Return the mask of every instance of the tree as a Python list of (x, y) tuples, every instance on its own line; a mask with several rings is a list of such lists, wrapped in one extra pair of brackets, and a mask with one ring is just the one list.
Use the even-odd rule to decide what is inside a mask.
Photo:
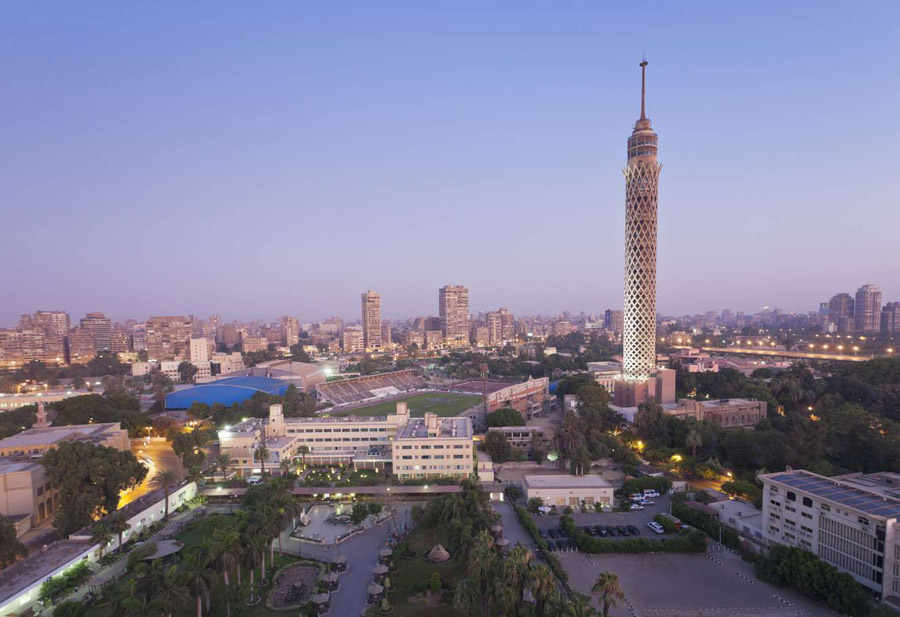
[(118, 511), (109, 519), (109, 528), (110, 532), (117, 535), (118, 539), (118, 550), (121, 550), (123, 542), (123, 533), (128, 530), (130, 526), (124, 513)]
[(172, 470), (159, 469), (149, 482), (149, 487), (154, 490), (162, 489), (164, 491), (165, 507), (164, 520), (167, 520), (169, 515), (169, 497), (170, 487), (174, 485), (178, 480), (178, 476)]
[(298, 446), (297, 451), (301, 456), (301, 463), (305, 468), (305, 458), (307, 454), (309, 454), (310, 450), (309, 446), (305, 445)]
[(170, 378), (159, 369), (154, 369), (150, 374), (150, 379), (152, 395), (156, 405), (162, 411), (165, 407), (165, 395), (173, 391), (174, 387)]
[(487, 427), (514, 426), (525, 426), (525, 421), (521, 413), (516, 409), (508, 407), (504, 407), (488, 414), (487, 417)]
[(25, 546), (18, 540), (15, 528), (11, 520), (4, 517), (0, 516), (0, 569), (4, 568), (16, 562), (20, 558), (28, 557), (28, 552)]
[(55, 516), (54, 524), (61, 535), (67, 536), (106, 514), (112, 513), (117, 509), (121, 492), (138, 486), (147, 475), (147, 468), (140, 463), (130, 451), (123, 451), (86, 442), (64, 442), (44, 455), (41, 461), (49, 478), (59, 490), (60, 506)]
[(350, 517), (351, 522), (355, 525), (359, 525), (363, 523), (369, 515), (369, 507), (364, 503), (359, 502), (354, 504)]
[(512, 447), (505, 434), (499, 431), (489, 431), (485, 437), (484, 442), (484, 448), (487, 453), (495, 463), (502, 463), (508, 461), (512, 456)]
[(625, 596), (617, 575), (609, 571), (601, 572), (592, 588), (592, 593), (598, 594), (602, 607), (602, 613), (603, 617), (608, 617), (610, 608), (617, 606), (618, 602), (624, 600)]
[(53, 611), (53, 617), (80, 617), (86, 612), (86, 606), (83, 602), (65, 601), (56, 606), (56, 607)]
[(113, 535), (107, 525), (101, 521), (94, 524), (91, 530), (91, 536), (90, 541), (99, 544), (100, 558), (102, 559), (105, 549)]
[(693, 459), (696, 458), (696, 451), (698, 447), (702, 447), (703, 443), (703, 438), (699, 431), (695, 429), (691, 429), (686, 436), (685, 445), (691, 449)]
[(209, 593), (214, 581), (210, 558), (206, 551), (200, 547), (186, 555), (182, 565), (182, 569), (186, 582), (197, 600), (197, 617), (203, 617), (203, 599), (206, 598), (207, 608), (209, 608)]
[(81, 377), (75, 377), (72, 381), (72, 385), (75, 390), (82, 390), (85, 386), (85, 380)]
[(648, 441), (660, 439), (665, 436), (667, 418), (661, 406), (655, 399), (654, 399), (640, 405), (634, 419), (634, 426), (635, 430), (639, 436)]
[(260, 462), (261, 468), (261, 475), (264, 476), (266, 472), (265, 469), (265, 464), (268, 460), (270, 456), (270, 453), (267, 447), (261, 442), (257, 447), (255, 451), (255, 458)]
[[(221, 569), (224, 585), (226, 589), (230, 587), (229, 574), (230, 569), (236, 568), (240, 578), (240, 565), (242, 550), (240, 536), (237, 530), (232, 527), (219, 527), (214, 531), (210, 550), (212, 559)], [(231, 611), (230, 598), (226, 596), (226, 616), (230, 617)]]
[(221, 471), (223, 476), (223, 481), (226, 477), (229, 469), (233, 462), (232, 458), (229, 453), (225, 452), (220, 452), (220, 454), (216, 457), (215, 462), (215, 466)]

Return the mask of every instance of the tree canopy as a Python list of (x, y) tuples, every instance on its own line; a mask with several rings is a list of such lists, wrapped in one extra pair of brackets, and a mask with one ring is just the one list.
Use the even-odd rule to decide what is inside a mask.
[(521, 413), (517, 410), (513, 408), (505, 407), (492, 412), (487, 415), (487, 427), (516, 426), (525, 426), (526, 422)]

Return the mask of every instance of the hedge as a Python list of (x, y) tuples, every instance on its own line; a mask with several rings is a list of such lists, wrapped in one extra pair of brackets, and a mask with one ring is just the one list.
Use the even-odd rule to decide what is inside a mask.
[(563, 516), (560, 526), (566, 529), (570, 535), (575, 539), (578, 549), (591, 554), (609, 553), (701, 553), (706, 551), (706, 537), (700, 532), (696, 530), (683, 530), (677, 537), (655, 540), (640, 538), (630, 538), (622, 540), (614, 540), (590, 536), (576, 526), (571, 517)]
[(721, 536), (722, 544), (731, 549), (738, 551), (742, 550), (742, 543), (740, 537), (736, 531), (723, 525), (718, 519), (700, 511), (694, 510), (681, 503), (672, 501), (672, 514), (680, 519), (683, 523), (699, 529), (717, 542)]
[(662, 515), (663, 514), (659, 513), (654, 516), (653, 520), (662, 526), (666, 533), (672, 533), (676, 532), (676, 523), (671, 519)]
[(662, 477), (642, 477), (640, 478), (634, 478), (626, 480), (620, 490), (623, 494), (628, 495), (635, 493), (642, 492), (646, 489), (652, 489), (657, 491), (662, 495), (667, 493), (672, 488), (672, 482), (668, 478)]
[(762, 557), (756, 562), (755, 573), (759, 579), (781, 587), (787, 587), (797, 590), (813, 600), (823, 602), (839, 613), (856, 616), (865, 616), (870, 614), (873, 608), (869, 593), (849, 574), (840, 572), (834, 567), (824, 562), (810, 552), (794, 547), (775, 545)]
[(520, 522), (542, 552), (551, 569), (554, 573), (564, 584), (568, 585), (568, 576), (557, 556), (550, 551), (547, 542), (540, 535), (539, 529), (525, 508), (521, 506), (516, 506), (515, 511)]

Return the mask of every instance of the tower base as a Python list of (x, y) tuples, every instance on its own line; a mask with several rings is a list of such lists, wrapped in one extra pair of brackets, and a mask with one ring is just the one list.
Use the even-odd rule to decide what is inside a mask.
[(635, 407), (653, 398), (660, 404), (672, 404), (676, 403), (675, 386), (675, 371), (667, 368), (659, 368), (655, 375), (643, 381), (623, 380), (616, 380), (613, 397), (615, 405), (621, 407)]

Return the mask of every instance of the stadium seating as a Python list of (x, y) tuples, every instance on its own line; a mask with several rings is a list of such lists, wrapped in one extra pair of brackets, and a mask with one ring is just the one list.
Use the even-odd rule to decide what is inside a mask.
[(336, 405), (345, 405), (359, 403), (423, 388), (425, 384), (424, 380), (411, 369), (400, 371), (319, 384), (317, 390), (320, 400), (330, 402)]

